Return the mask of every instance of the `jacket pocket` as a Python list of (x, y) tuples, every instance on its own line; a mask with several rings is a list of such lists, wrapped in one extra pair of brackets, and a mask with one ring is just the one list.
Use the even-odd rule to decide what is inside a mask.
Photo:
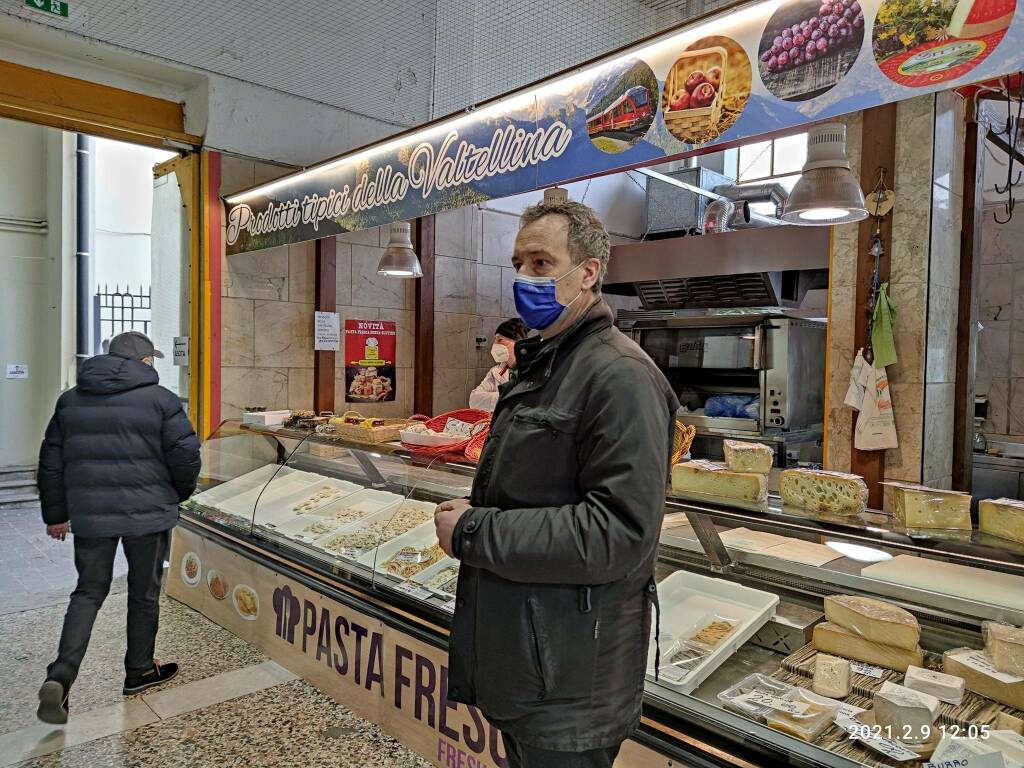
[(560, 585), (540, 585), (528, 602), (529, 619), (535, 646), (536, 669), (543, 686), (541, 698), (566, 700), (587, 698), (592, 694), (596, 672), (595, 665), (601, 629), (599, 605), (600, 601), (600, 589)]
[(513, 412), (501, 436), (494, 463), (495, 476), (490, 483), (490, 492), (495, 495), (488, 499), (489, 503), (502, 508), (557, 506), (579, 502), (577, 482), (579, 471), (576, 446), (576, 435), (580, 414), (543, 406), (521, 406)]

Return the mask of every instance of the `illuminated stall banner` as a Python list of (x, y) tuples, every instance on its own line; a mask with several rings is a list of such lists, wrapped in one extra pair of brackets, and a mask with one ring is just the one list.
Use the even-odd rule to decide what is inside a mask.
[(786, 129), (1024, 69), (1024, 13), (1013, 0), (786, 0), (748, 5), (664, 36), (581, 70), (467, 113), (227, 198), (227, 252), (231, 254), (364, 229), (683, 155), (701, 149)]

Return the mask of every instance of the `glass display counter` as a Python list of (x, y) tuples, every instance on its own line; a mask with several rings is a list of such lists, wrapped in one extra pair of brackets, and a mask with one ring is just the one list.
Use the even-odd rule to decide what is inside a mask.
[[(854, 661), (848, 695), (822, 701), (810, 693), (818, 652), (812, 642), (815, 627), (824, 622), (824, 599), (837, 594), (876, 598), (910, 613), (920, 630), (920, 650), (908, 651), (923, 667), (942, 670), (944, 652), (960, 648), (981, 649), (984, 620), (1024, 625), (1024, 546), (971, 531), (903, 530), (888, 515), (871, 511), (855, 517), (830, 517), (770, 505), (756, 512), (668, 496), (657, 573), (661, 606), (660, 659), (651, 641), (641, 742), (668, 760), (698, 765), (766, 765), (885, 766), (921, 764), (927, 745), (915, 748), (866, 728), (875, 694), (885, 685), (905, 682), (900, 662)], [(182, 506), (183, 528), (228, 540), (252, 557), (267, 557), (412, 621), (440, 648), (444, 647), (459, 565), (441, 552), (434, 534), (433, 509), (441, 501), (469, 496), (473, 466), (420, 458), (393, 444), (357, 443), (314, 432), (226, 423), (203, 447), (203, 471), (199, 491)], [(934, 736), (980, 734), (1024, 717), (1024, 711), (968, 690), (960, 706), (943, 702), (934, 723)], [(824, 708), (826, 714), (810, 728), (804, 718)], [(1024, 699), (1024, 688), (1004, 700)]]

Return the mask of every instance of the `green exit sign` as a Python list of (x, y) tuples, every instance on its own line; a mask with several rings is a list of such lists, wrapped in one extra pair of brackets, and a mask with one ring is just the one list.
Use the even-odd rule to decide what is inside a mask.
[(60, 0), (25, 0), (26, 6), (35, 10), (67, 18), (69, 14), (69, 4)]

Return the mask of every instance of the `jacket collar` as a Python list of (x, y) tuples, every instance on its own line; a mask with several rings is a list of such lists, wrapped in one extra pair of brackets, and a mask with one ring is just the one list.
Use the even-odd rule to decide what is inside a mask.
[(566, 330), (554, 337), (546, 339), (536, 336), (517, 342), (515, 349), (517, 365), (515, 378), (526, 379), (542, 362), (546, 362), (544, 378), (549, 375), (557, 351), (569, 351), (588, 336), (606, 329), (612, 325), (613, 317), (611, 309), (600, 297), (582, 317)]

